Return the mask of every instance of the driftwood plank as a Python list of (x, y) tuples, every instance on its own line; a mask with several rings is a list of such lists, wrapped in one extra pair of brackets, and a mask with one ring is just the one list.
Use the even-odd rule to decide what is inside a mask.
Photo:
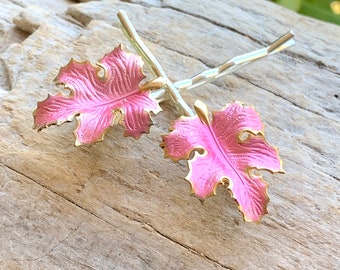
[[(1, 100), (0, 115), (0, 163), (0, 266), (6, 269), (339, 269), (338, 251), (340, 247), (339, 222), (339, 170), (340, 100), (340, 66), (337, 60), (339, 27), (297, 15), (265, 1), (200, 1), (196, 5), (189, 1), (148, 1), (141, 5), (138, 1), (93, 1), (69, 6), (66, 13), (67, 1), (62, 2), (65, 8), (57, 11), (48, 6), (39, 6), (44, 15), (44, 20), (37, 19), (37, 7), (27, 7), (40, 2), (32, 0), (20, 6), (14, 1), (2, 6), (7, 18), (14, 18), (14, 24), (4, 20), (3, 31), (11, 33), (19, 27), (27, 32), (0, 42), (0, 96)], [(167, 103), (162, 104), (163, 112), (155, 116), (151, 133), (137, 140), (122, 137), (122, 129), (115, 127), (108, 132), (104, 141), (89, 147), (74, 147), (72, 131), (75, 127), (75, 122), (39, 132), (32, 130), (32, 113), (38, 101), (61, 90), (52, 83), (60, 67), (67, 64), (70, 58), (95, 62), (121, 42), (131, 49), (118, 26), (116, 14), (119, 9), (126, 10), (136, 28), (172, 80), (187, 78), (209, 67), (217, 65), (229, 58), (264, 46), (291, 28), (295, 32), (297, 44), (284, 52), (251, 65), (217, 81), (184, 94), (185, 100), (192, 104), (197, 99), (204, 100), (211, 110), (217, 110), (236, 99), (254, 105), (265, 123), (265, 131), (269, 141), (278, 146), (284, 163), (285, 175), (265, 175), (269, 188), (270, 197), (269, 212), (260, 224), (245, 223), (225, 188), (219, 187), (217, 196), (209, 198), (203, 206), (196, 198), (189, 196), (189, 186), (184, 179), (187, 173), (187, 166), (183, 163), (175, 164), (163, 158), (163, 152), (159, 146), (160, 136), (167, 133), (170, 123), (180, 115)]]
[(115, 222), (111, 224), (99, 218), (94, 214), (84, 210), (61, 195), (52, 192), (38, 184), (34, 180), (30, 179), (10, 168), (1, 166), (1, 173), (4, 177), (1, 184), (1, 206), (0, 264), (2, 269), (143, 269), (147, 268), (158, 269), (158, 265), (166, 265), (171, 268), (194, 269), (202, 268), (224, 269), (216, 264), (194, 254), (188, 249), (170, 241), (146, 224), (134, 221), (116, 212)]

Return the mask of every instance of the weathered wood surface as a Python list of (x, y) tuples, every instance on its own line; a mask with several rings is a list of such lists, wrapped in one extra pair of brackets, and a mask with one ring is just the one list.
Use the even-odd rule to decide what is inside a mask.
[[(0, 126), (0, 269), (339, 269), (340, 234), (339, 202), (340, 74), (339, 49), (340, 27), (297, 15), (265, 1), (188, 1), (170, 0), (130, 1), (91, 1), (81, 4), (69, 1), (1, 0), (0, 5)], [(217, 65), (228, 58), (259, 48), (290, 29), (296, 33), (296, 45), (285, 52), (260, 61), (208, 85), (184, 94), (185, 100), (192, 104), (197, 99), (205, 100), (211, 110), (219, 109), (227, 103), (238, 100), (254, 105), (265, 123), (268, 140), (279, 147), (286, 175), (264, 175), (269, 184), (270, 197), (269, 212), (260, 224), (245, 223), (225, 188), (220, 187), (216, 196), (208, 199), (204, 205), (189, 194), (189, 186), (184, 179), (188, 171), (185, 163), (175, 164), (163, 158), (163, 153), (159, 145), (161, 135), (166, 134), (171, 121), (179, 117), (168, 102), (163, 104), (163, 112), (155, 116), (151, 133), (136, 141), (122, 136), (122, 129), (115, 127), (109, 131), (104, 141), (91, 147), (73, 147), (75, 122), (51, 128), (38, 133), (32, 129), (32, 113), (38, 101), (60, 90), (52, 81), (61, 66), (65, 65), (71, 57), (95, 62), (121, 42), (131, 49), (118, 26), (116, 14), (119, 9), (126, 10), (135, 26), (172, 80), (187, 78), (209, 67)]]

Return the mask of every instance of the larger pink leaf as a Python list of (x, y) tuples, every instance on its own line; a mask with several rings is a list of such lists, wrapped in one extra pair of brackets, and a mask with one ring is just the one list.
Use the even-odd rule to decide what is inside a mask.
[(262, 124), (257, 114), (252, 107), (248, 107), (236, 102), (219, 111), (213, 113), (213, 118), (210, 123), (206, 106), (201, 102), (196, 102), (195, 107), (198, 117), (182, 117), (175, 122), (169, 135), (163, 136), (163, 145), (166, 156), (176, 161), (180, 159), (190, 159), (193, 151), (197, 149), (189, 163), (190, 171), (186, 178), (191, 184), (192, 190), (201, 200), (215, 193), (216, 185), (228, 182), (228, 186), (237, 202), (245, 220), (258, 222), (262, 216), (267, 212), (266, 207), (269, 200), (267, 193), (267, 185), (259, 174), (254, 174), (253, 169), (263, 169), (272, 172), (283, 172), (281, 162), (278, 156), (278, 151), (267, 143), (263, 135)]
[(142, 61), (138, 56), (125, 53), (120, 45), (110, 53), (105, 55), (98, 65), (92, 65), (89, 61), (82, 62), (78, 62), (72, 59), (67, 66), (61, 68), (60, 72), (56, 79), (56, 83), (61, 84), (71, 91), (70, 95), (66, 96), (60, 93), (55, 96), (49, 96), (46, 100), (39, 102), (37, 108), (34, 112), (34, 127), (40, 130), (50, 125), (55, 124), (59, 125), (67, 121), (71, 121), (76, 115), (78, 122), (78, 126), (75, 131), (76, 141), (76, 145), (83, 144), (90, 144), (103, 139), (106, 129), (115, 122), (118, 122), (125, 127), (125, 135), (138, 139), (142, 133), (147, 133), (152, 122), (149, 115), (150, 111), (157, 114), (161, 109), (156, 100), (152, 99), (147, 91), (143, 92), (139, 90), (139, 84), (145, 77), (142, 71)]

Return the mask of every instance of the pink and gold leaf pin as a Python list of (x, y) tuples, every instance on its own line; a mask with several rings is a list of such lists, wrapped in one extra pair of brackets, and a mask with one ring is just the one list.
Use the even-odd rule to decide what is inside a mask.
[[(170, 99), (183, 116), (174, 122), (170, 134), (162, 136), (165, 155), (175, 161), (182, 159), (188, 160), (189, 172), (186, 178), (190, 183), (194, 194), (202, 200), (215, 193), (217, 185), (227, 183), (230, 191), (237, 202), (245, 220), (259, 222), (262, 216), (267, 213), (267, 206), (269, 199), (267, 193), (267, 186), (258, 170), (266, 170), (273, 173), (283, 173), (282, 165), (277, 149), (268, 144), (264, 136), (262, 122), (253, 108), (237, 102), (230, 104), (220, 111), (213, 112), (211, 121), (206, 105), (200, 101), (196, 101), (193, 109), (183, 100), (180, 91), (193, 89), (267, 56), (281, 51), (294, 44), (292, 31), (287, 33), (264, 48), (232, 58), (219, 66), (202, 72), (191, 78), (172, 83), (158, 62), (140, 38), (124, 11), (120, 11), (118, 15), (124, 32), (132, 45), (140, 56), (125, 53), (121, 45), (105, 56), (98, 65), (71, 60), (69, 64), (61, 69), (55, 81), (71, 91), (69, 95), (58, 94), (38, 103), (37, 108), (34, 112), (34, 127), (39, 130), (53, 124), (59, 125), (76, 117), (79, 125), (75, 131), (76, 145), (89, 144), (103, 140), (106, 129), (115, 124), (121, 124), (125, 129), (125, 135), (138, 139), (144, 133), (148, 133), (151, 123), (150, 112), (158, 113), (161, 109), (158, 103)], [(146, 82), (142, 71), (143, 61), (149, 69), (153, 77)]]
[[(142, 71), (143, 62), (139, 57), (133, 54), (127, 54), (120, 45), (110, 53), (105, 55), (103, 59), (95, 66), (88, 62), (78, 62), (72, 59), (67, 66), (63, 67), (55, 80), (57, 84), (62, 84), (65, 88), (70, 90), (70, 95), (66, 96), (60, 93), (55, 96), (49, 96), (46, 100), (39, 102), (37, 108), (34, 112), (34, 126), (39, 130), (53, 124), (59, 125), (76, 117), (78, 121), (78, 126), (74, 133), (76, 137), (76, 145), (89, 144), (103, 140), (106, 129), (112, 125), (116, 121), (125, 127), (125, 136), (131, 136), (137, 139), (144, 133), (148, 133), (151, 124), (150, 111), (156, 114), (161, 110), (157, 101), (151, 97), (149, 91), (140, 91), (139, 84), (145, 77)], [(104, 71), (104, 76), (99, 76), (100, 71)]]
[[(140, 56), (124, 52), (121, 45), (103, 57), (100, 63), (93, 65), (89, 61), (79, 62), (72, 59), (69, 64), (61, 69), (55, 81), (69, 90), (70, 94), (66, 96), (60, 93), (55, 96), (50, 96), (42, 102), (38, 102), (37, 109), (33, 112), (35, 129), (40, 130), (54, 124), (60, 125), (75, 118), (78, 120), (78, 126), (74, 133), (76, 137), (75, 145), (90, 144), (103, 140), (107, 128), (118, 123), (125, 127), (125, 136), (131, 136), (137, 139), (144, 133), (148, 133), (151, 123), (150, 112), (156, 114), (161, 110), (159, 103), (170, 98), (181, 113), (187, 116), (194, 116), (195, 114), (188, 104), (183, 99), (179, 91), (192, 89), (224, 75), (229, 74), (246, 65), (267, 56), (281, 51), (294, 44), (293, 35), (290, 31), (265, 48), (232, 58), (218, 67), (207, 70), (191, 78), (172, 83), (168, 78), (158, 61), (152, 54), (138, 35), (131, 22), (124, 11), (119, 11), (118, 16), (125, 34)], [(145, 77), (142, 71), (143, 60), (154, 77), (148, 81), (140, 83)]]
[(212, 120), (210, 121), (206, 105), (200, 101), (195, 102), (196, 117), (182, 117), (175, 121), (172, 127), (172, 132), (168, 135), (163, 136), (163, 144), (165, 155), (175, 161), (182, 159), (190, 159), (188, 162), (190, 170), (186, 178), (190, 183), (194, 194), (201, 200), (215, 194), (215, 190), (218, 184), (228, 183), (228, 186), (237, 202), (245, 220), (258, 222), (263, 215), (267, 212), (266, 207), (268, 203), (267, 186), (260, 175), (252, 173), (253, 169), (260, 170), (267, 170), (271, 172), (283, 172), (277, 149), (269, 145), (266, 141), (263, 134), (263, 126), (259, 117), (252, 107), (245, 106), (237, 102), (230, 104), (220, 111), (213, 112)]

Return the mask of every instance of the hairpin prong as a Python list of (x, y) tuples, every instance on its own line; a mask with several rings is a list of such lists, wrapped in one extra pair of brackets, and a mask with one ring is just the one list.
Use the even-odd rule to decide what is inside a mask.
[[(178, 91), (183, 90), (189, 90), (205, 84), (225, 75), (230, 74), (243, 67), (253, 62), (283, 50), (291, 46), (295, 43), (293, 37), (295, 36), (291, 30), (273, 42), (268, 46), (233, 58), (227, 61), (218, 67), (206, 70), (189, 79), (182, 80), (172, 83), (167, 77), (160, 64), (147, 47), (139, 36), (125, 11), (118, 11), (118, 17), (122, 25), (123, 31), (132, 45), (146, 63), (155, 79), (152, 80), (141, 86), (141, 90), (145, 89), (149, 89), (155, 86), (154, 90), (159, 86), (158, 90), (152, 92), (152, 97), (156, 99), (159, 103), (169, 99), (168, 93), (181, 113), (187, 116), (192, 116), (196, 114), (193, 111), (183, 99)], [(162, 81), (163, 85), (158, 82)], [(163, 87), (167, 88), (167, 92), (164, 88)]]
[[(190, 79), (186, 79), (175, 82), (174, 85), (179, 91), (186, 90), (190, 90), (212, 81), (225, 75), (230, 74), (243, 67), (251, 63), (261, 59), (265, 57), (282, 51), (291, 46), (295, 44), (293, 31), (290, 31), (285, 34), (273, 42), (268, 46), (264, 48), (253, 51), (233, 58), (227, 61), (218, 67), (206, 70), (196, 75)], [(160, 102), (167, 100), (168, 98), (164, 89), (160, 89), (152, 92), (152, 96)]]
[(131, 43), (146, 63), (152, 73), (156, 77), (162, 77), (165, 82), (164, 88), (167, 88), (168, 92), (176, 107), (181, 113), (187, 116), (194, 116), (195, 114), (193, 111), (183, 99), (179, 93), (178, 89), (174, 85), (167, 77), (163, 69), (157, 60), (150, 51), (139, 36), (130, 20), (125, 12), (121, 10), (118, 13), (118, 17), (122, 25), (124, 33), (125, 33)]
[(147, 47), (139, 36), (134, 27), (132, 23), (128, 17), (125, 11), (121, 10), (120, 10), (117, 15), (121, 23), (123, 32), (129, 40), (130, 42), (144, 61), (149, 68), (153, 76), (158, 77), (164, 76), (164, 72), (161, 66), (151, 52)]
[(273, 54), (281, 51), (295, 44), (294, 39), (293, 40), (294, 35), (292, 31), (290, 31), (285, 34), (276, 40), (268, 46), (264, 48), (253, 51), (233, 58), (227, 61), (218, 67), (207, 70), (193, 77), (193, 78), (176, 82), (174, 84), (178, 89), (182, 90), (186, 89), (188, 90), (192, 89), (216, 79), (225, 75), (230, 74), (243, 67), (249, 64), (262, 58)]

